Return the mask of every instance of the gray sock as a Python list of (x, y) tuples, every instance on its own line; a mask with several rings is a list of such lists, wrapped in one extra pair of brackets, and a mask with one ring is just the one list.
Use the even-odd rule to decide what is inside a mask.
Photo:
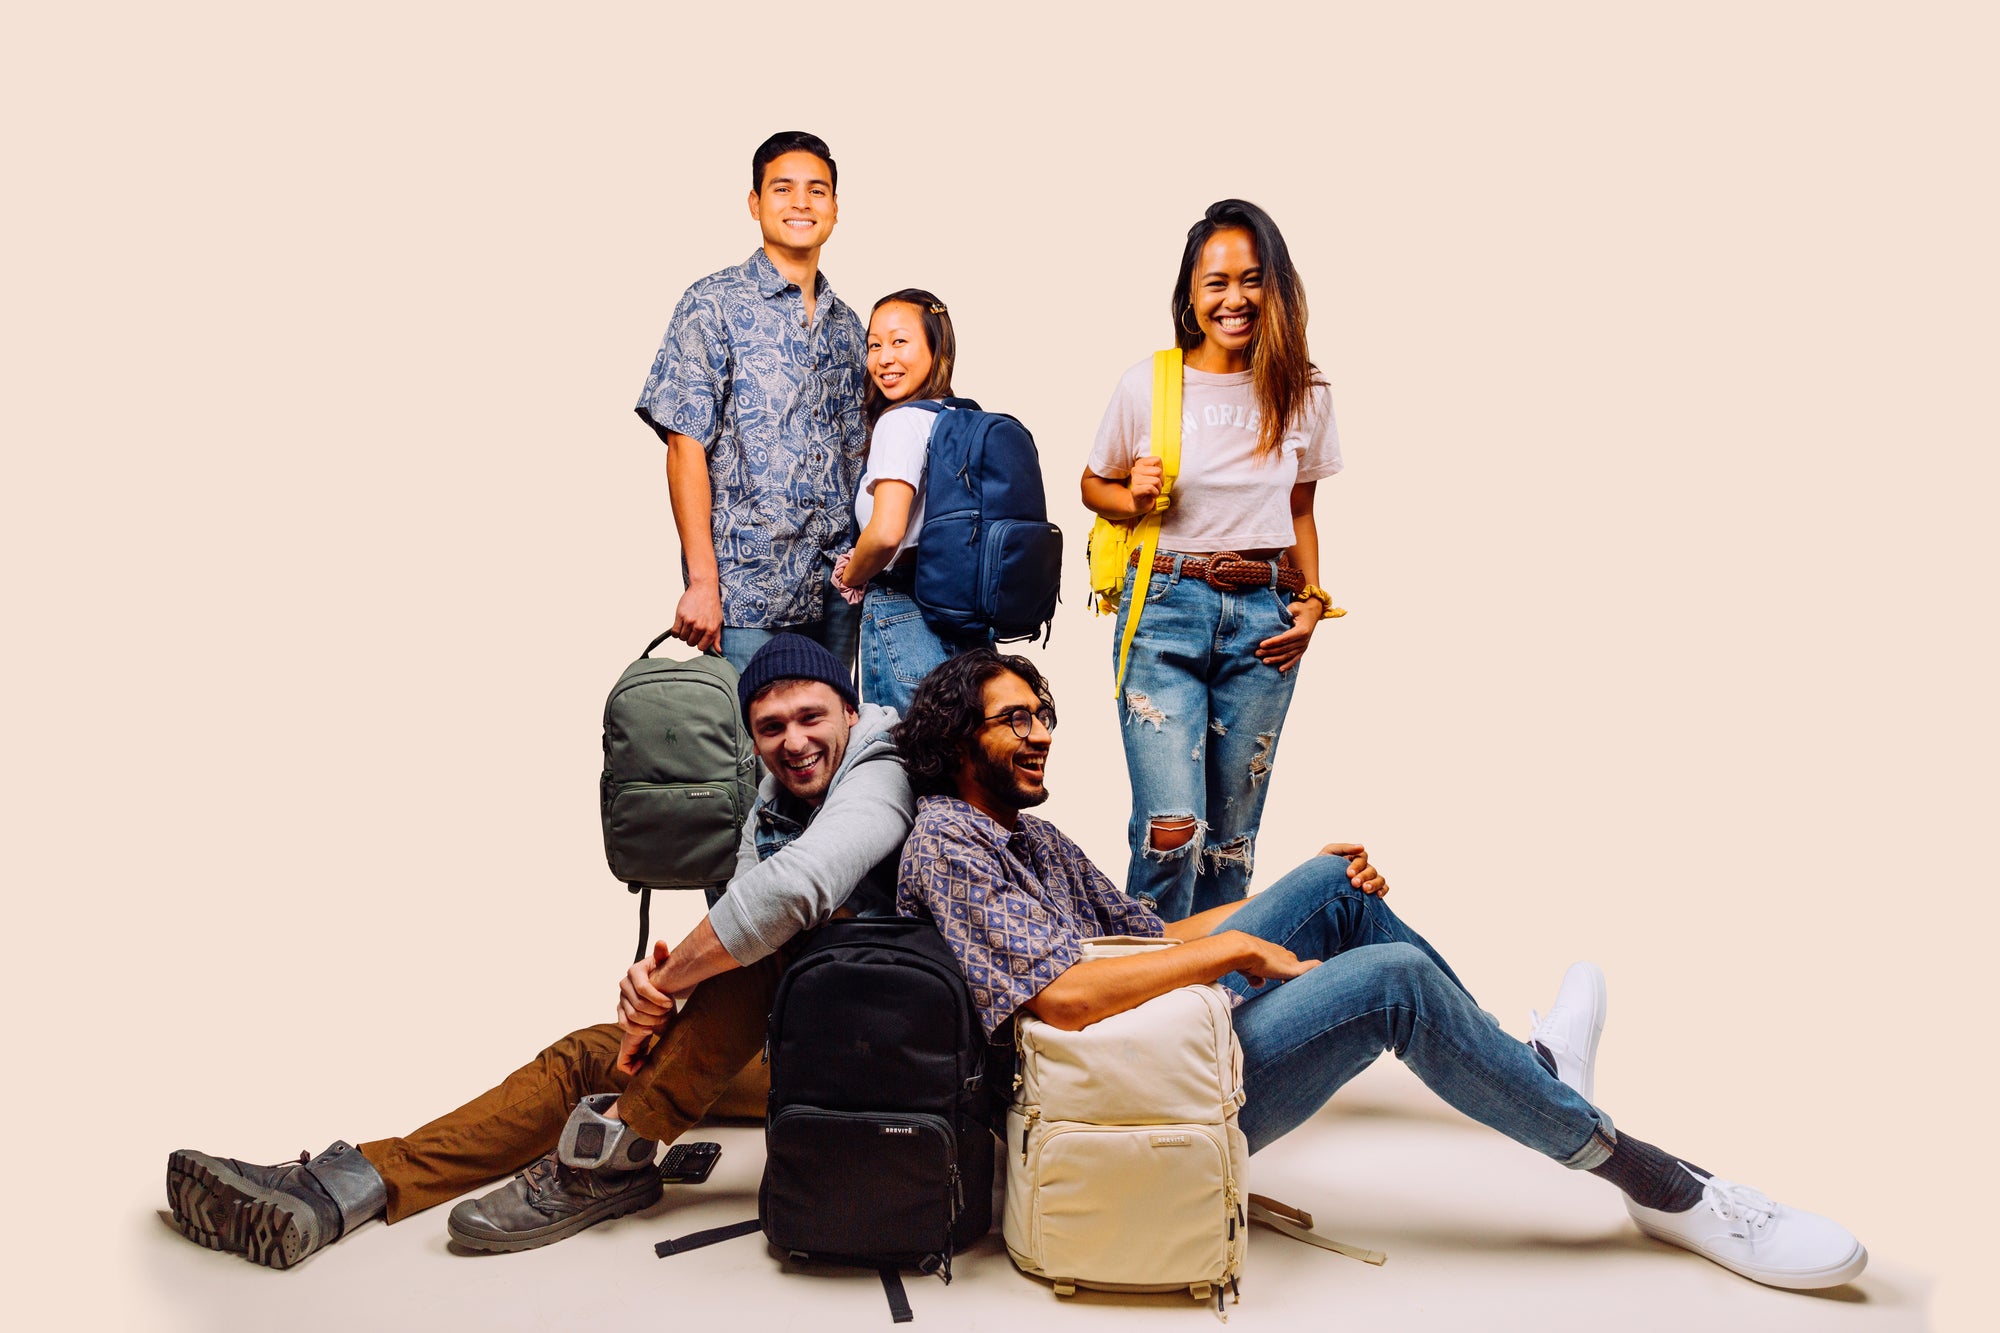
[(1617, 1137), (1610, 1158), (1589, 1172), (1611, 1181), (1643, 1207), (1666, 1212), (1684, 1212), (1701, 1202), (1704, 1184), (1710, 1173), (1672, 1156), (1654, 1146), (1622, 1132)]

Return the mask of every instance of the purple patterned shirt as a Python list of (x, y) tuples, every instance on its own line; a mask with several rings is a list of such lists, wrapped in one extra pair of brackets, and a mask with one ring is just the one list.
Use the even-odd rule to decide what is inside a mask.
[(1025, 1004), (1082, 957), (1082, 940), (1108, 935), (1162, 936), (1165, 927), (1156, 913), (1119, 891), (1088, 859), (1080, 848), (1048, 822), (1023, 814), (1012, 832), (971, 805), (954, 797), (930, 796), (918, 800), (914, 826), (905, 845), (898, 878), (897, 910), (902, 914), (932, 919), (960, 963), (987, 1034), (991, 1037)]

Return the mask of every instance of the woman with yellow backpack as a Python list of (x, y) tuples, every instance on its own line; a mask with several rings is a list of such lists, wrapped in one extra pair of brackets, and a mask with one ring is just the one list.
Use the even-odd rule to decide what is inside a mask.
[(1232, 198), (1215, 203), (1190, 230), (1171, 301), (1178, 345), (1127, 370), (1106, 411), (1081, 481), (1083, 503), (1100, 517), (1090, 540), (1092, 586), (1100, 611), (1117, 611), (1112, 663), (1133, 796), (1126, 891), (1173, 921), (1246, 896), (1263, 802), (1300, 661), (1321, 618), (1343, 614), (1317, 584), (1319, 557), (1313, 506), (1316, 483), (1342, 467), (1329, 390), (1307, 355), (1305, 293), (1276, 224), (1256, 205)]

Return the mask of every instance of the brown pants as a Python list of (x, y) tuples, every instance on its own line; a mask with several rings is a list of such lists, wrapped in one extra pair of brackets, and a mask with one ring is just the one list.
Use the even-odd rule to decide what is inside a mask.
[(764, 960), (705, 980), (673, 1015), (636, 1073), (628, 1077), (614, 1067), (623, 1035), (616, 1025), (606, 1023), (567, 1034), (489, 1091), (403, 1137), (365, 1142), (358, 1149), (382, 1176), (388, 1189), (387, 1220), (392, 1223), (478, 1186), (512, 1174), (555, 1149), (570, 1112), (584, 1095), (619, 1092), (619, 1116), (644, 1136), (670, 1143), (703, 1118), (738, 1076), (763, 1077), (761, 1065), (752, 1063), (761, 1051), (777, 983), (802, 942), (795, 941)]

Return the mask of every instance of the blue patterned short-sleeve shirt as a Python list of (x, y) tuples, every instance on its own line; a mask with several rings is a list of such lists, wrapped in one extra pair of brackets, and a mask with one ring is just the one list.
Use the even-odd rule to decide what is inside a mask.
[(1071, 840), (1047, 822), (1023, 814), (1012, 832), (962, 799), (933, 796), (921, 798), (899, 869), (897, 911), (934, 920), (959, 962), (989, 1038), (1026, 1003), (1082, 957), (1082, 941), (1107, 935), (1162, 936), (1162, 918), (1115, 887)]
[(744, 263), (698, 280), (682, 297), (654, 361), (636, 410), (658, 432), (688, 435), (706, 450), (712, 492), (711, 529), (718, 566), (724, 625), (767, 629), (820, 620), (833, 558), (852, 541), (852, 505), (865, 459), (867, 436), (863, 415), (865, 331), (857, 316), (831, 289), (823, 273), (816, 277), (814, 315), (808, 326), (802, 291), (781, 275), (761, 247)]

